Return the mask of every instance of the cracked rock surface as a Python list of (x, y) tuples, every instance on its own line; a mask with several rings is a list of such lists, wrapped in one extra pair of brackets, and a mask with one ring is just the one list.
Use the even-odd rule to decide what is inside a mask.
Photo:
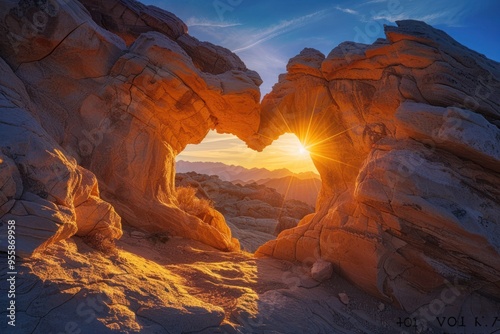
[[(233, 250), (239, 247), (224, 222), (219, 229), (179, 209), (174, 196), (175, 156), (189, 144), (201, 142), (210, 129), (234, 134), (243, 139), (255, 134), (259, 125), (260, 78), (255, 72), (248, 70), (238, 57), (222, 47), (200, 42), (187, 34), (184, 23), (168, 12), (132, 1), (58, 1), (45, 3), (5, 1), (0, 4), (0, 12), (5, 15), (0, 27), (7, 37), (0, 39), (2, 105), (1, 122), (2, 155), (0, 211), (3, 221), (16, 218), (23, 235), (20, 255), (28, 255), (47, 243), (66, 238), (76, 233), (83, 235), (98, 233), (111, 240), (121, 236), (120, 217), (129, 224), (150, 232), (162, 231), (202, 241), (222, 250)], [(23, 20), (39, 10), (47, 16), (46, 24), (20, 40), (13, 37), (25, 34)], [(46, 206), (53, 211), (42, 212)]]
[(289, 61), (286, 72), (263, 101), (259, 137), (252, 144), (257, 148), (267, 145), (290, 127), (309, 149), (323, 181), (314, 217), (307, 217), (296, 228), (283, 231), (278, 237), (259, 248), (256, 254), (273, 256), (282, 259), (312, 262), (321, 259), (332, 262), (336, 270), (369, 292), (412, 312), (431, 301), (454, 278), (494, 299), (500, 297), (500, 150), (500, 64), (459, 44), (445, 33), (422, 22), (409, 20), (397, 22), (397, 27), (385, 27), (386, 38), (369, 45), (346, 42), (338, 46), (326, 57), (316, 50), (306, 49)]

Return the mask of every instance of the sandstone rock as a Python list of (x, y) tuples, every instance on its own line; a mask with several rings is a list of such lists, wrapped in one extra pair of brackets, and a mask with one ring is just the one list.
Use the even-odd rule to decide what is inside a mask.
[(350, 301), (350, 300), (347, 294), (345, 293), (339, 293), (338, 296), (339, 300), (345, 305), (348, 305)]
[(121, 218), (110, 204), (101, 200), (96, 177), (92, 173), (78, 166), (78, 169), (81, 173), (81, 183), (76, 195), (74, 203), (75, 207), (75, 212), (78, 228), (77, 236), (93, 236), (97, 234), (102, 238), (114, 240), (122, 237)]
[[(71, 74), (84, 75), (86, 70), (94, 71), (102, 65), (109, 65), (106, 58), (110, 55), (116, 55), (124, 45), (122, 40), (104, 30), (97, 31), (97, 24), (88, 19), (85, 9), (78, 1), (52, 2), (46, 6), (33, 3), (21, 4), (14, 1), (5, 1), (0, 6), (1, 12), (7, 14), (1, 25), (1, 29), (6, 32), (6, 38), (0, 40), (2, 48), (2, 57), (16, 70), (21, 64), (43, 59), (53, 53), (55, 48), (59, 50), (66, 50), (66, 56), (59, 66), (68, 70)], [(85, 49), (81, 49), (77, 52), (68, 52), (64, 45), (58, 45), (61, 41), (67, 39), (75, 43), (79, 43), (79, 39), (88, 39)], [(79, 67), (75, 74), (74, 62), (89, 57), (100, 57), (102, 61), (93, 66)], [(36, 15), (41, 18), (41, 24), (35, 25), (25, 23), (31, 23), (30, 15)]]
[(319, 282), (321, 282), (327, 280), (332, 277), (333, 271), (333, 267), (331, 263), (323, 260), (319, 258), (313, 265), (311, 269), (311, 277)]
[(488, 121), (484, 117), (469, 110), (452, 107), (447, 108), (435, 107), (424, 104), (405, 102), (398, 109), (396, 113), (396, 122), (402, 136), (417, 138), (425, 143), (430, 142), (437, 147), (444, 149), (462, 158), (476, 162), (481, 165), (492, 170), (500, 170), (500, 148), (494, 144), (500, 136), (500, 129)]
[(7, 237), (8, 221), (15, 221), (16, 231), (16, 251), (18, 256), (27, 257), (53, 243), (79, 233), (85, 235), (95, 228), (108, 239), (112, 240), (121, 236), (120, 218), (109, 204), (99, 199), (99, 194), (93, 174), (77, 165), (73, 158), (65, 156), (62, 149), (40, 125), (32, 114), (37, 112), (36, 106), (32, 104), (23, 84), (16, 77), (5, 62), (0, 61), (3, 83), (0, 87), (2, 92), (0, 118), (0, 141), (2, 145), (2, 153), (0, 157), (0, 176), (1, 188), (0, 205), (2, 237), (0, 244), (3, 251), (7, 249)]
[[(459, 44), (444, 32), (433, 28), (422, 22), (408, 20), (397, 22), (398, 27), (386, 27), (386, 38), (371, 45), (343, 43), (333, 50), (320, 65), (322, 75), (301, 69), (318, 68), (319, 58), (312, 58), (313, 51), (307, 50), (295, 57), (288, 69), (263, 101), (260, 130), (250, 143), (254, 148), (260, 149), (289, 129), (311, 148), (311, 156), (321, 175), (323, 182), (314, 217), (307, 217), (295, 228), (283, 231), (276, 240), (270, 241), (255, 252), (259, 256), (268, 255), (289, 260), (310, 261), (318, 254), (363, 289), (386, 300), (392, 300), (405, 309), (414, 310), (432, 301), (433, 296), (444, 288), (445, 282), (457, 277), (471, 285), (481, 281), (481, 292), (492, 297), (498, 294), (497, 278), (500, 273), (499, 220), (500, 195), (494, 185), (499, 184), (500, 106), (500, 69), (499, 64)], [(311, 131), (307, 138), (302, 137), (301, 124), (310, 124)]]
[(308, 48), (304, 48), (300, 54), (293, 58), (289, 60), (287, 66), (287, 70), (289, 74), (298, 73), (307, 74), (322, 77), (321, 70), (321, 65), (326, 57), (322, 53), (314, 49)]
[(127, 0), (104, 1), (98, 0), (82, 0), (81, 3), (87, 8), (95, 22), (104, 28), (116, 34), (124, 39), (129, 46), (140, 34), (149, 31), (157, 31), (169, 37), (174, 40), (187, 33), (187, 26), (178, 18), (172, 13), (163, 10), (154, 6), (147, 6), (135, 1)]
[[(134, 1), (128, 0), (109, 2), (94, 0), (82, 0), (82, 4), (88, 9), (94, 21), (105, 29), (121, 37), (130, 45), (142, 34), (151, 31), (155, 31), (167, 36), (172, 40), (177, 42), (186, 52), (192, 60), (195, 66), (203, 72), (218, 75), (235, 69), (246, 73), (240, 77), (244, 80), (246, 76), (259, 87), (262, 81), (257, 73), (248, 69), (238, 56), (227, 49), (208, 42), (201, 42), (187, 34), (188, 30), (184, 22), (173, 14), (155, 6), (147, 6)], [(231, 84), (226, 87), (231, 88)], [(236, 80), (233, 84), (237, 84)]]
[(213, 202), (214, 207), (223, 214), (231, 230), (233, 236), (239, 240), (243, 249), (252, 253), (260, 246), (266, 242), (273, 239), (279, 230), (290, 228), (297, 225), (299, 219), (314, 210), (310, 206), (302, 202), (294, 200), (284, 201), (283, 196), (273, 189), (254, 183), (248, 184), (243, 186), (220, 180), (219, 176), (199, 174), (190, 171), (189, 173), (176, 173), (176, 185), (184, 187), (188, 186), (197, 189), (196, 196)]
[[(49, 172), (36, 182), (36, 189), (26, 189), (50, 200), (69, 208), (75, 226), (75, 218), (82, 223), (79, 235), (98, 232), (114, 238), (121, 234), (118, 213), (126, 222), (151, 232), (165, 231), (171, 234), (202, 240), (221, 249), (236, 249), (235, 242), (223, 220), (217, 219), (208, 222), (179, 210), (174, 199), (174, 158), (188, 143), (199, 143), (210, 129), (233, 133), (243, 139), (254, 135), (258, 128), (260, 94), (258, 88), (261, 81), (256, 73), (247, 69), (238, 57), (226, 49), (198, 41), (187, 34), (186, 26), (174, 15), (158, 8), (131, 1), (82, 1), (86, 8), (78, 1), (52, 2), (46, 5), (34, 1), (21, 6), (12, 1), (0, 4), (1, 13), (8, 13), (0, 28), (8, 33), (8, 39), (2, 39), (0, 55), (6, 62), (1, 71), (10, 72), (9, 66), (17, 71), (11, 80), (4, 76), (2, 87), (15, 88), (15, 106), (29, 111), (33, 117), (32, 122), (43, 129), (57, 151), (45, 150), (39, 137), (34, 136), (27, 141), (12, 139), (39, 152), (37, 156), (27, 156), (27, 161), (38, 160), (48, 172), (55, 165), (67, 180), (54, 184)], [(80, 166), (96, 175), (102, 194), (84, 195), (75, 206), (71, 192), (78, 187), (81, 170)], [(46, 24), (27, 34), (22, 29), (23, 23), (35, 11), (47, 17)], [(2, 212), (13, 206), (12, 188), (5, 188), (9, 195), (1, 206)], [(20, 117), (9, 121), (17, 126), (24, 122)], [(1, 181), (13, 184), (10, 172)], [(240, 112), (241, 122), (234, 122), (235, 114)], [(59, 236), (65, 238), (74, 233), (75, 229)], [(23, 152), (24, 148), (15, 148), (12, 153)], [(99, 199), (100, 195), (114, 207)]]
[(280, 234), (283, 230), (289, 229), (297, 226), (299, 222), (299, 220), (295, 218), (289, 217), (280, 217), (278, 223), (275, 228), (274, 233), (276, 236)]

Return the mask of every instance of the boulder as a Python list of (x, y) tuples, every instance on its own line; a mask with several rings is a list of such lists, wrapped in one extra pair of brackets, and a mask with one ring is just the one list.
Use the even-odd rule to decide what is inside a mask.
[(332, 263), (329, 262), (321, 259), (318, 259), (313, 265), (311, 269), (311, 277), (316, 280), (320, 282), (327, 280), (332, 277), (333, 271), (333, 267)]

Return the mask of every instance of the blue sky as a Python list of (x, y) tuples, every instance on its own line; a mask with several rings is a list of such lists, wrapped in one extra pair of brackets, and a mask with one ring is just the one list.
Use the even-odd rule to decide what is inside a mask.
[(259, 72), (264, 81), (262, 88), (263, 95), (268, 92), (276, 81), (278, 74), (284, 72), (288, 59), (299, 53), (305, 47), (315, 48), (326, 54), (344, 40), (370, 43), (379, 37), (384, 37), (382, 28), (383, 24), (394, 24), (395, 20), (411, 18), (421, 20), (445, 31), (461, 43), (495, 60), (500, 62), (500, 0), (444, 0), (375, 0), (353, 1), (315, 0), (302, 1), (284, 0), (146, 0), (145, 4), (153, 4), (172, 12), (182, 19), (188, 26), (190, 34), (200, 39), (224, 46), (237, 53), (250, 68)]
[[(270, 91), (279, 74), (284, 72), (288, 60), (297, 54), (305, 47), (311, 47), (319, 50), (326, 55), (336, 46), (344, 41), (353, 41), (371, 44), (376, 38), (383, 37), (383, 24), (394, 25), (395, 20), (408, 19), (422, 20), (446, 32), (462, 44), (485, 55), (493, 60), (500, 61), (500, 0), (444, 0), (364, 0), (356, 1), (312, 0), (305, 1), (287, 0), (143, 0), (144, 4), (152, 4), (172, 12), (187, 24), (191, 35), (203, 40), (226, 47), (239, 55), (249, 68), (258, 72), (264, 81), (261, 87), (262, 96)], [(189, 147), (180, 158), (193, 161), (225, 161), (230, 158), (242, 165), (249, 167), (258, 166), (264, 157), (244, 150), (244, 144), (227, 136), (218, 136), (211, 132), (207, 138), (207, 143)], [(218, 140), (225, 145), (231, 146), (231, 155), (224, 156), (224, 149), (218, 154), (209, 154), (204, 158), (202, 153), (213, 150)], [(290, 145), (291, 137), (286, 137), (284, 145)], [(242, 152), (240, 157), (234, 155), (234, 150)], [(273, 168), (287, 167), (276, 164)]]

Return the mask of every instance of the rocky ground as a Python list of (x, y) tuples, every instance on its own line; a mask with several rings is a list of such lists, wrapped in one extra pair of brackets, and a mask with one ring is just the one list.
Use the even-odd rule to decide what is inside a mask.
[(267, 241), (274, 239), (283, 230), (295, 227), (303, 217), (314, 212), (314, 208), (303, 202), (296, 200), (285, 200), (284, 195), (271, 188), (254, 183), (244, 185), (222, 180), (217, 175), (208, 175), (191, 172), (187, 173), (176, 173), (176, 185), (197, 188), (197, 196), (211, 201), (216, 210), (223, 214), (234, 238), (238, 239), (243, 250), (253, 253), (256, 249)]
[(195, 172), (199, 174), (216, 175), (223, 181), (229, 181), (235, 184), (246, 184), (255, 183), (265, 185), (266, 187), (273, 188), (285, 196), (285, 199), (294, 199), (308, 204), (314, 207), (321, 187), (321, 179), (319, 175), (311, 171), (307, 172), (295, 173), (287, 169), (281, 169), (269, 170), (265, 168), (253, 168), (249, 169), (242, 166), (230, 165), (219, 162), (192, 162), (181, 160), (177, 156), (176, 165), (176, 173), (182, 173)]
[[(336, 275), (322, 283), (311, 279), (309, 272), (311, 267), (273, 259), (257, 259), (247, 252), (231, 253), (222, 252), (195, 241), (175, 237), (170, 239), (130, 229), (126, 229), (115, 250), (102, 253), (93, 249), (77, 237), (53, 245), (43, 254), (17, 264), (16, 329), (7, 328), (5, 321), (0, 322), (1, 333), (52, 333), (57, 332), (106, 333), (110, 332), (179, 333), (400, 333), (402, 328), (397, 324), (400, 318), (404, 319), (408, 314), (367, 295)], [(2, 266), (1, 290), (2, 296), (7, 292), (5, 270)], [(6, 311), (2, 309), (1, 316), (5, 320)]]

